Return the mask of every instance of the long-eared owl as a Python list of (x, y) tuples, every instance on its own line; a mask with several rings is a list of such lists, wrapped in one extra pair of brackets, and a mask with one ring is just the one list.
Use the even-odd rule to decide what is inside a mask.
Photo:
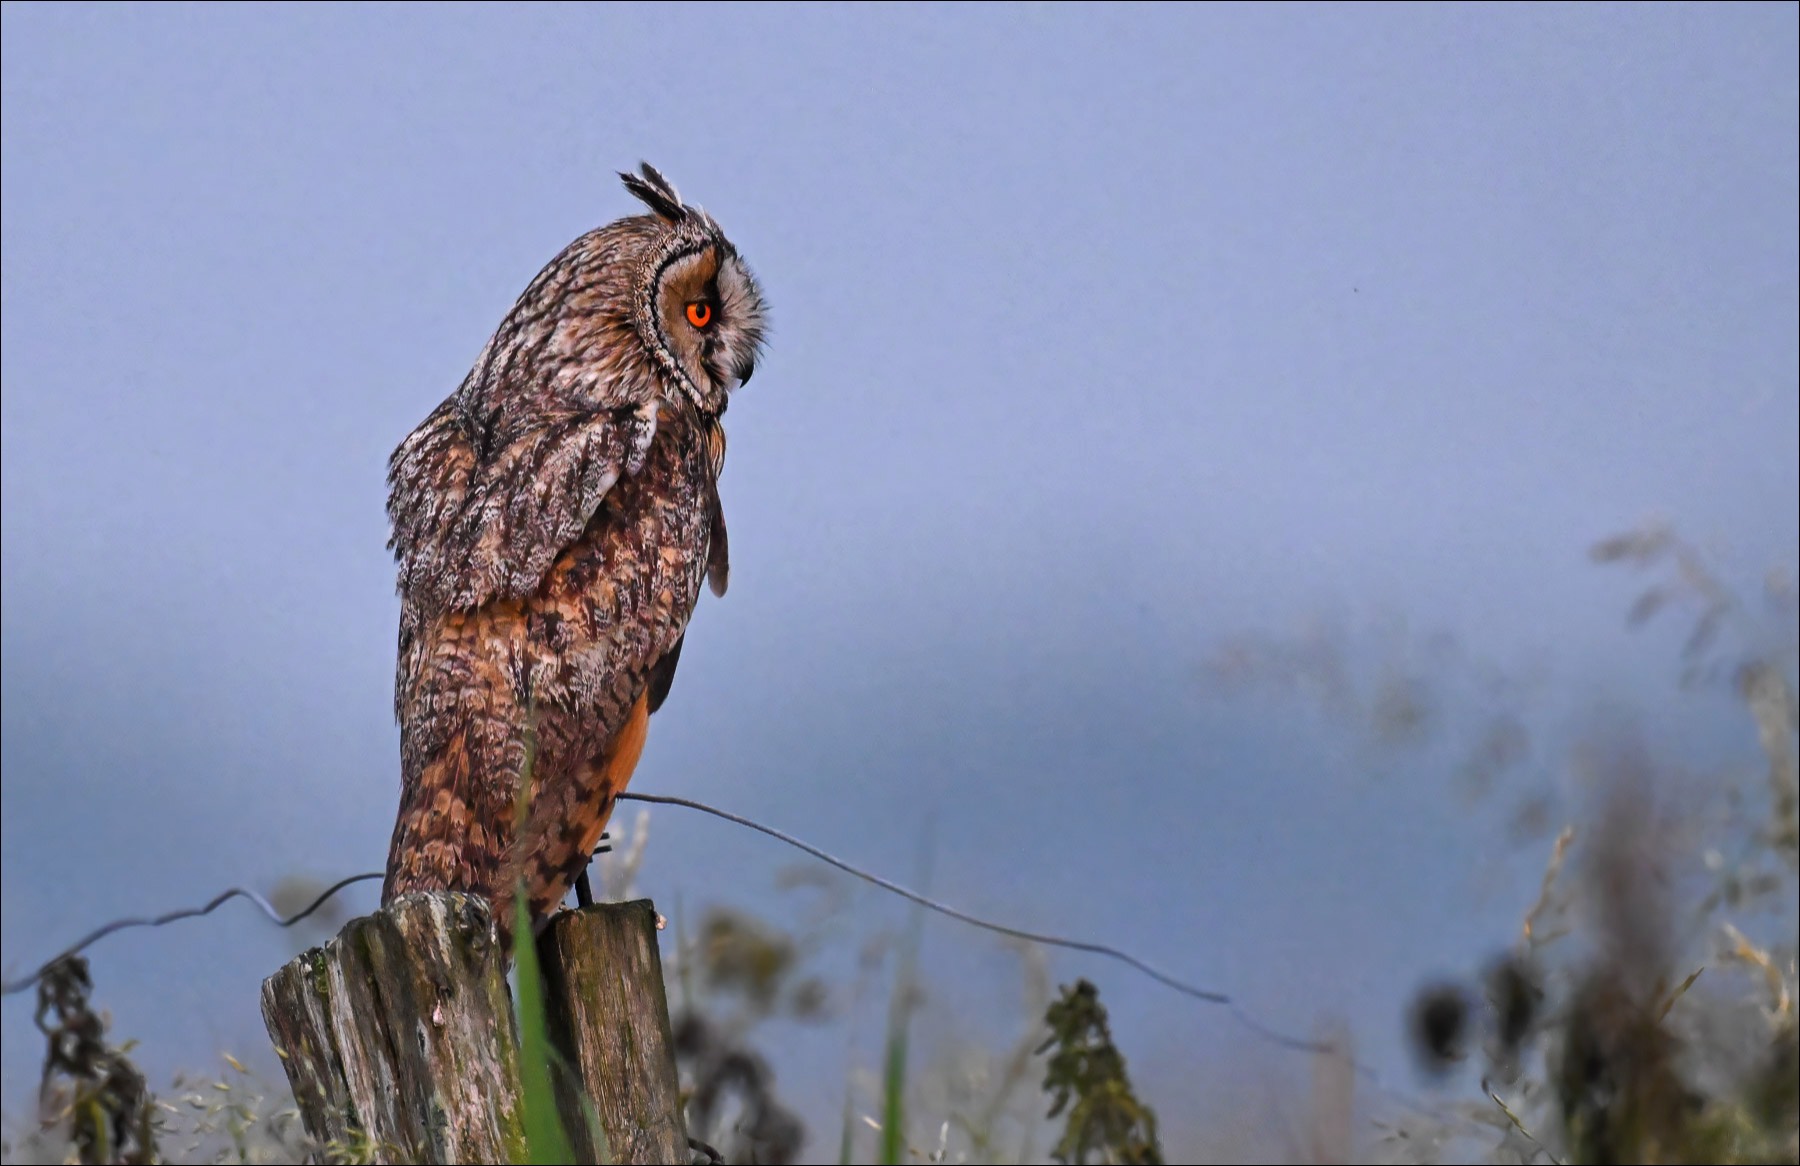
[[(401, 729), (402, 793), (381, 898), (422, 890), (456, 890), (489, 896), (504, 933), (521, 878), (534, 920), (555, 907), (584, 868), (640, 755), (648, 719), (667, 696), (703, 577), (722, 596), (729, 572), (726, 530), (716, 487), (726, 447), (721, 419), (732, 391), (749, 380), (764, 337), (764, 306), (755, 278), (716, 222), (647, 164), (623, 183), (652, 212), (623, 218), (571, 242), (526, 288), (455, 391), (392, 453), (388, 507), (401, 601), (395, 703)], [(525, 772), (531, 780), (521, 829), (516, 813)]]

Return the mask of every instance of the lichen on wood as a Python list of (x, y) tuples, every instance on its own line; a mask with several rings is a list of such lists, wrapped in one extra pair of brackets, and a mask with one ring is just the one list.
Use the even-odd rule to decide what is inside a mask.
[(503, 959), (486, 899), (448, 891), (404, 896), (372, 916), (354, 920), (331, 942), (297, 958), (263, 983), (262, 1004), (266, 1024), (284, 1063), (307, 1133), (321, 1146), (360, 1147), (377, 1161), (502, 1162), (523, 1160), (516, 1030)]
[[(372, 916), (351, 921), (333, 941), (300, 955), (263, 984), (264, 1018), (286, 1069), (307, 1134), (333, 1160), (392, 1162), (526, 1162), (518, 1032), (504, 958), (486, 899), (448, 892), (404, 895)], [(579, 1162), (665, 1163), (691, 1160), (682, 1118), (654, 907), (646, 901), (597, 905), (553, 917), (538, 940), (558, 1107)]]

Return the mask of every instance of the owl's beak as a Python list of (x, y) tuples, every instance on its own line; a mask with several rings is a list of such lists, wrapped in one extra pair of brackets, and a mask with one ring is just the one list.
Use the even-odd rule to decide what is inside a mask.
[(738, 387), (741, 387), (749, 382), (754, 371), (755, 363), (754, 355), (745, 357), (736, 370), (736, 379)]

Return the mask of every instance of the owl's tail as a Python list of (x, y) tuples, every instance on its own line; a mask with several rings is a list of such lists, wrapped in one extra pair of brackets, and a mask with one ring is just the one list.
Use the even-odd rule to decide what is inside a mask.
[(625, 720), (598, 758), (578, 768), (572, 777), (573, 796), (563, 800), (560, 807), (541, 817), (534, 808), (524, 841), (521, 867), (533, 919), (542, 918), (564, 899), (576, 878), (585, 870), (613, 812), (617, 795), (625, 790), (640, 759), (647, 735), (650, 695), (647, 689), (635, 702)]
[(494, 725), (473, 721), (447, 734), (440, 747), (422, 757), (408, 757), (401, 801), (391, 842), (381, 900), (384, 905), (403, 893), (430, 891), (457, 891), (491, 897), (500, 888), (502, 870), (513, 833), (513, 781), (498, 780), (496, 774), (518, 771), (516, 764), (508, 768), (508, 743), (504, 736), (495, 741)]
[(522, 878), (532, 919), (538, 921), (556, 907), (585, 868), (611, 816), (617, 794), (625, 789), (638, 763), (646, 739), (650, 691), (645, 690), (599, 757), (569, 770), (552, 764), (532, 775), (525, 831), (515, 842), (516, 780), (500, 780), (500, 775), (518, 773), (503, 742), (487, 742), (480, 723), (471, 723), (406, 777), (381, 897), (384, 905), (403, 893), (456, 890), (488, 897), (503, 946), (509, 951), (515, 923), (515, 890)]

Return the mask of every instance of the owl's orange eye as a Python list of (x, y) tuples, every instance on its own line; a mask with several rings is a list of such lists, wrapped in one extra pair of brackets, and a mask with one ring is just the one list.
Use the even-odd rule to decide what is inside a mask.
[(708, 326), (712, 320), (713, 310), (710, 304), (703, 301), (697, 301), (688, 304), (686, 308), (686, 315), (689, 323), (696, 328), (702, 329)]

